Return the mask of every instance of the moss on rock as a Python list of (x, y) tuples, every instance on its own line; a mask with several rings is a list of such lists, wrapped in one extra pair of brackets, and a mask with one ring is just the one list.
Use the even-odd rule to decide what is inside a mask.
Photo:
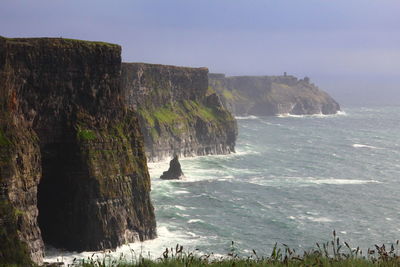
[(153, 161), (171, 157), (175, 154), (186, 156), (213, 154), (225, 154), (233, 151), (237, 132), (236, 122), (233, 116), (223, 107), (213, 89), (208, 87), (207, 68), (191, 68), (138, 63), (124, 63), (122, 69), (123, 87), (127, 96), (127, 103), (137, 109), (142, 131), (145, 137), (146, 150), (148, 158)]
[(7, 138), (2, 130), (0, 130), (0, 146), (7, 146), (11, 144), (10, 140)]

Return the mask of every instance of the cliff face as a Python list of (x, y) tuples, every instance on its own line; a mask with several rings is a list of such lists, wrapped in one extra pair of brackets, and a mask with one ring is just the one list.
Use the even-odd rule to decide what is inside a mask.
[(234, 151), (235, 142), (237, 134), (237, 127), (236, 122), (232, 115), (224, 108), (216, 94), (208, 90), (208, 68), (189, 68), (160, 65), (137, 63), (123, 63), (122, 70), (123, 87), (126, 93), (128, 104), (138, 111), (141, 128), (144, 136), (146, 151), (149, 160), (155, 161), (171, 157), (175, 154), (183, 156), (188, 156), (214, 154), (226, 154)]
[(121, 62), (119, 45), (61, 39), (12, 39), (0, 38), (0, 263), (17, 263), (26, 264), (31, 260), (40, 263), (43, 257), (44, 243), (69, 250), (97, 250), (115, 247), (124, 243), (156, 237), (154, 211), (150, 199), (150, 180), (145, 159), (143, 143), (136, 114), (125, 106), (120, 81)]
[(222, 74), (209, 74), (209, 87), (218, 92), (221, 97), (225, 106), (229, 109), (236, 115), (260, 115), (262, 116), (284, 114), (308, 115), (313, 114), (335, 114), (340, 110), (340, 106), (334, 99), (310, 82), (308, 78), (300, 80), (292, 76), (240, 76), (226, 77)]

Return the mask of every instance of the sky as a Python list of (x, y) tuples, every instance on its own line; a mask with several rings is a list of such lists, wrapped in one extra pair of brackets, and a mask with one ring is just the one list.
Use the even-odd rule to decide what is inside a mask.
[(8, 37), (59, 37), (103, 41), (120, 44), (123, 48), (122, 57), (124, 62), (143, 62), (196, 67), (208, 67), (210, 71), (230, 75), (278, 75), (284, 72), (300, 77), (308, 76), (318, 86), (329, 93), (343, 105), (400, 105), (400, 0), (113, 0), (0, 0), (0, 35)]

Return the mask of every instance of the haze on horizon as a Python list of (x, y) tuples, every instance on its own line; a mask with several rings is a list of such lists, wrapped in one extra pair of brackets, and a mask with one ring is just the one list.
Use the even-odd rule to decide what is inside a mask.
[(121, 0), (117, 1), (95, 0), (78, 1), (74, 0), (2, 0), (0, 7), (0, 35), (8, 37), (60, 37), (113, 42), (123, 46), (123, 62), (143, 62), (197, 67), (204, 66), (209, 68), (211, 72), (225, 73), (229, 75), (278, 75), (284, 72), (300, 77), (308, 76), (322, 89), (328, 92), (343, 105), (398, 105), (400, 101), (400, 1), (396, 0), (197, 0)]

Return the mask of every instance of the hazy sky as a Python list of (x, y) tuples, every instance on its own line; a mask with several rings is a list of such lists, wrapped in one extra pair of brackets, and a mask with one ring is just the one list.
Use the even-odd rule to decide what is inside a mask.
[(232, 75), (272, 75), (287, 72), (301, 77), (308, 76), (318, 85), (345, 104), (400, 104), (400, 0), (196, 0), (23, 0), (0, 0), (0, 34), (9, 37), (26, 37), (51, 36), (106, 41), (121, 44), (123, 48), (123, 60), (129, 62), (143, 62), (190, 66), (206, 66), (213, 72), (220, 72)]

